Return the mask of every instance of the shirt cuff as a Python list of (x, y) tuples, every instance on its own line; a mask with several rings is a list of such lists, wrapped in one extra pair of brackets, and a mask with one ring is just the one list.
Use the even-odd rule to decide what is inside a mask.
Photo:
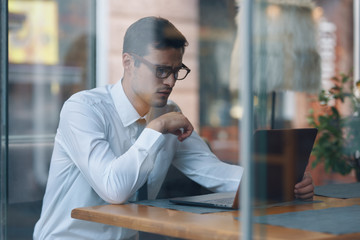
[(163, 146), (165, 142), (165, 138), (162, 133), (161, 133), (150, 128), (145, 128), (142, 132), (138, 138), (135, 143), (135, 145), (146, 151), (150, 154), (152, 154), (159, 151), (162, 146)]

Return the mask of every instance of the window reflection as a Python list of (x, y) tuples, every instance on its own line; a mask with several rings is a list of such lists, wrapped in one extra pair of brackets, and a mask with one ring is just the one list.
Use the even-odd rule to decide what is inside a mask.
[[(54, 138), (58, 122), (59, 114), (63, 103), (69, 96), (78, 91), (91, 87), (94, 82), (94, 67), (93, 19), (94, 2), (89, 0), (61, 1), (36, 1), (9, 0), (9, 74), (8, 78), (9, 88), (9, 158), (8, 184), (9, 188), (9, 210), (8, 233), (9, 239), (18, 239), (18, 237), (32, 238), (33, 227), (39, 216), (42, 199), (47, 179)], [(20, 226), (18, 219), (24, 219)]]
[[(9, 240), (20, 236), (31, 236), (32, 228), (40, 213), (41, 201), (46, 182), (54, 135), (57, 127), (59, 112), (64, 101), (75, 92), (91, 87), (94, 82), (94, 47), (93, 24), (95, 17), (93, 13), (95, 1), (91, 0), (32, 0), (9, 0), (9, 139), (9, 217)], [(118, 1), (110, 2), (111, 22), (116, 23), (116, 30), (108, 33), (111, 37), (110, 56), (110, 79), (105, 81), (117, 81), (121, 74), (119, 70), (122, 34), (120, 30), (125, 29), (125, 25), (141, 15), (160, 15), (176, 22), (187, 31), (191, 43), (185, 55), (193, 72), (187, 80), (176, 86), (180, 91), (174, 92), (174, 98), (193, 121), (218, 157), (225, 161), (238, 163), (238, 119), (241, 118), (242, 108), (237, 103), (237, 90), (231, 74), (231, 54), (236, 51), (235, 40), (238, 29), (236, 25), (237, 6), (239, 1), (233, 0), (208, 0), (188, 1), (177, 8), (175, 2), (166, 6), (159, 6), (156, 1)], [(315, 7), (312, 13), (317, 35), (309, 44), (318, 45), (322, 61), (321, 75), (325, 88), (332, 76), (342, 72), (348, 72), (352, 65), (351, 19), (352, 1), (330, 0), (317, 0), (311, 1)], [(307, 126), (306, 119), (310, 95), (306, 93), (298, 93), (286, 91), (274, 95), (256, 96), (254, 100), (259, 115), (256, 120), (259, 127), (269, 127), (272, 103), (275, 103), (275, 127), (279, 128)], [(322, 168), (317, 168), (312, 172), (316, 184), (338, 181), (352, 181), (354, 176), (342, 177), (326, 174)], [(276, 21), (284, 9), (277, 2), (295, 2), (297, 1), (274, 1), (262, 10), (269, 17), (267, 21)], [(171, 181), (163, 196), (185, 193), (171, 192), (181, 188), (185, 182)], [(267, 46), (270, 50), (284, 53), (277, 40), (275, 46)], [(264, 23), (263, 15), (256, 15), (255, 23), (268, 25)], [(190, 193), (198, 193), (204, 190), (195, 185)], [(259, 70), (260, 77), (267, 80), (268, 75)], [(300, 35), (310, 35), (307, 28)], [(269, 44), (274, 38), (261, 41)], [(265, 26), (260, 26), (259, 30), (265, 31)], [(283, 40), (275, 33), (275, 38)], [(194, 87), (198, 81), (200, 88)], [(295, 65), (297, 71), (303, 71)], [(23, 219), (21, 226), (18, 219)], [(271, 69), (274, 62), (270, 62)]]
[[(351, 70), (353, 65), (352, 40), (352, 1), (345, 2), (340, 0), (290, 1), (265, 0), (256, 2), (254, 8), (254, 83), (256, 92), (254, 92), (255, 129), (273, 128), (273, 129), (309, 127), (307, 120), (309, 109), (315, 105), (310, 99), (315, 99), (321, 89), (329, 89), (333, 84), (333, 77), (343, 73), (348, 74)], [(238, 162), (238, 132), (237, 121), (242, 115), (242, 107), (238, 102), (238, 82), (241, 69), (238, 55), (241, 54), (236, 37), (238, 26), (234, 26), (237, 16), (237, 7), (241, 1), (200, 1), (200, 37), (199, 41), (200, 77), (200, 127), (202, 136), (209, 140), (209, 144), (220, 159), (231, 162)], [(323, 184), (335, 181), (353, 181), (354, 173), (344, 177), (334, 174), (326, 173), (322, 167), (312, 168), (310, 163), (307, 169), (313, 172), (316, 184)], [(345, 114), (349, 114), (349, 104), (345, 104), (340, 107)], [(350, 17), (346, 18), (338, 18), (340, 11)]]

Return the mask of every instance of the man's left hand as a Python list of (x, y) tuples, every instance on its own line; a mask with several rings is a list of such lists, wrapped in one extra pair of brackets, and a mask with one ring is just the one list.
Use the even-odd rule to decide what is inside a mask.
[(297, 199), (308, 200), (312, 200), (314, 195), (314, 186), (312, 178), (309, 172), (305, 172), (304, 176), (301, 182), (297, 183), (294, 190), (295, 196)]

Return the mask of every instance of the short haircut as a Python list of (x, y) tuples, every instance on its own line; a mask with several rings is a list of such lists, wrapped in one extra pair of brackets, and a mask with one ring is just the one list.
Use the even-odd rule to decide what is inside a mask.
[(146, 17), (139, 20), (134, 23), (128, 28), (124, 37), (123, 53), (132, 53), (136, 54), (140, 56), (145, 56), (148, 54), (149, 46), (153, 47), (156, 49), (165, 49), (170, 47), (178, 49), (180, 48), (184, 51), (188, 43), (186, 39), (183, 35), (171, 22), (166, 19), (158, 17)]

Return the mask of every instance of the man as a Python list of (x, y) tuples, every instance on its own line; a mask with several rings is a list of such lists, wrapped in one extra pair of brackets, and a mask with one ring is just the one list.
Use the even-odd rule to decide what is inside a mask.
[[(194, 181), (213, 191), (236, 191), (243, 171), (242, 167), (225, 164), (216, 157), (193, 129), (192, 125), (182, 113), (176, 104), (167, 100), (177, 80), (183, 80), (191, 70), (181, 62), (187, 42), (184, 36), (167, 20), (154, 17), (148, 17), (139, 20), (129, 27), (124, 37), (123, 58), (124, 76), (117, 84), (78, 93), (73, 96), (65, 103), (61, 112), (59, 125), (56, 137), (41, 217), (35, 227), (34, 239), (136, 239), (137, 233), (132, 230), (73, 219), (69, 216), (73, 208), (113, 203), (120, 204), (137, 199), (137, 192), (143, 185), (147, 186), (149, 199), (154, 199), (159, 191), (168, 169), (172, 164)], [(311, 178), (305, 177), (296, 190), (298, 198), (311, 198), (313, 193)], [(146, 128), (141, 124), (146, 119)]]

